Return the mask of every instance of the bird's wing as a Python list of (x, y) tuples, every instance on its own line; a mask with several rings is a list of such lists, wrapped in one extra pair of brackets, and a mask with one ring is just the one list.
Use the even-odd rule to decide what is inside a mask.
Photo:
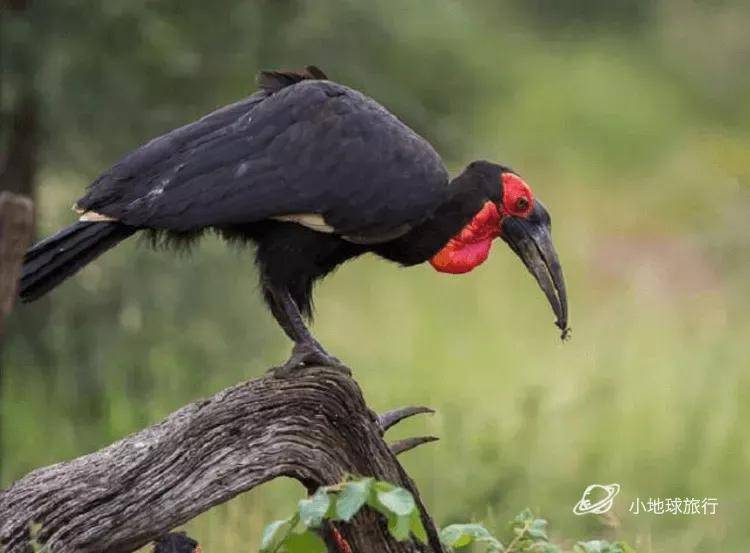
[(153, 140), (127, 156), (90, 186), (87, 194), (78, 203), (79, 209), (135, 226), (180, 231), (248, 223), (271, 218), (296, 221), (321, 231), (338, 233), (354, 241), (377, 242), (398, 236), (433, 213), (447, 193), (448, 175), (437, 153), (428, 143), (373, 100), (347, 87), (325, 80), (292, 81), (273, 88), (281, 80), (267, 73), (263, 91)]

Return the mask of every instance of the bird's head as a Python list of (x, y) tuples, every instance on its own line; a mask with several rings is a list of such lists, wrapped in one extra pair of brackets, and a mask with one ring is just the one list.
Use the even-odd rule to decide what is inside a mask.
[(430, 261), (434, 268), (441, 272), (456, 273), (465, 273), (482, 263), (488, 256), (494, 238), (502, 238), (518, 256), (537, 281), (548, 300), (556, 316), (556, 324), (561, 330), (563, 340), (568, 336), (568, 313), (566, 289), (561, 266), (551, 238), (551, 220), (548, 212), (523, 179), (508, 167), (484, 161), (472, 162), (454, 181), (457, 193), (464, 196), (466, 205), (470, 205), (473, 212), (471, 219)]

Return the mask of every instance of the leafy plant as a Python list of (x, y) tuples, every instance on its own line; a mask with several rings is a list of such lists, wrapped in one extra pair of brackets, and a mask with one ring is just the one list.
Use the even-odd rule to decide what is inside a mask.
[(561, 549), (550, 543), (546, 530), (547, 521), (540, 518), (535, 518), (531, 510), (527, 509), (517, 515), (510, 524), (511, 535), (506, 547), (480, 524), (456, 524), (445, 527), (440, 533), (441, 541), (451, 551), (465, 547), (473, 543), (484, 545), (487, 552), (494, 553), (519, 553), (523, 552), (546, 553), (560, 553)]
[[(299, 501), (297, 511), (288, 518), (270, 523), (264, 531), (260, 553), (325, 553), (326, 547), (316, 531), (320, 529), (326, 520), (348, 522), (366, 505), (386, 518), (391, 535), (401, 542), (413, 537), (422, 542), (426, 542), (426, 533), (413, 497), (408, 491), (389, 483), (368, 478), (347, 479), (339, 484), (319, 488), (311, 497)], [(547, 521), (534, 515), (531, 510), (525, 509), (509, 523), (509, 532), (506, 546), (483, 526), (475, 523), (448, 525), (440, 531), (440, 539), (445, 548), (452, 552), (475, 544), (487, 553), (563, 553), (564, 549), (550, 542), (547, 532)], [(576, 542), (570, 553), (636, 553), (631, 547), (623, 542), (610, 543), (602, 540)]]
[(486, 545), (486, 550), (490, 552), (500, 552), (505, 551), (502, 544), (485, 528), (481, 524), (456, 524), (450, 525), (442, 529), (440, 533), (440, 541), (450, 550), (462, 548), (470, 545), (474, 543)]
[[(514, 518), (509, 524), (510, 530), (506, 547), (485, 528), (479, 524), (455, 524), (443, 528), (440, 533), (440, 538), (443, 545), (451, 551), (463, 548), (473, 544), (484, 546), (484, 551), (491, 553), (563, 553), (563, 548), (550, 542), (547, 532), (547, 520), (540, 518), (536, 518), (530, 509), (525, 509)], [(572, 553), (635, 553), (633, 549), (623, 542), (611, 543), (599, 540), (579, 542), (572, 548)]]
[(260, 553), (325, 553), (326, 546), (316, 532), (326, 520), (348, 522), (366, 505), (383, 515), (388, 523), (388, 528), (392, 536), (399, 541), (407, 540), (412, 536), (423, 543), (426, 539), (426, 533), (422, 524), (419, 511), (412, 496), (408, 491), (387, 482), (377, 481), (372, 478), (361, 478), (348, 480), (336, 485), (321, 487), (310, 497), (299, 501), (297, 511), (287, 519), (274, 521), (265, 528)]

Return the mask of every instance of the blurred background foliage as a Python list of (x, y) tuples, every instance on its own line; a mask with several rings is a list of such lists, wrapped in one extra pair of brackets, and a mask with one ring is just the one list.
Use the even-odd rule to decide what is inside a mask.
[[(2, 8), (1, 184), (35, 196), (40, 237), (74, 220), (69, 208), (92, 178), (138, 144), (252, 92), (256, 70), (318, 64), (334, 79), (368, 92), (434, 143), (454, 173), (471, 159), (486, 158), (510, 164), (523, 174), (553, 213), (555, 239), (569, 282), (574, 340), (560, 345), (546, 301), (522, 266), (501, 244), (484, 266), (464, 277), (440, 276), (428, 266), (402, 270), (368, 257), (344, 268), (319, 287), (316, 332), (323, 344), (353, 367), (369, 402), (377, 409), (425, 403), (439, 410), (433, 418), (404, 425), (401, 434), (434, 433), (442, 439), (403, 458), (439, 524), (481, 519), (491, 528), (528, 505), (543, 514), (561, 536), (628, 540), (641, 551), (746, 551), (750, 498), (746, 482), (750, 456), (749, 356), (750, 310), (750, 3), (739, 1), (626, 0), (379, 1), (17, 0), (4, 0)], [(110, 252), (43, 301), (16, 309), (3, 351), (0, 485), (6, 486), (33, 468), (89, 452), (159, 419), (188, 402), (250, 377), (285, 359), (290, 346), (260, 304), (250, 254), (207, 238), (190, 256), (156, 253), (133, 240)], [(212, 510), (187, 525), (206, 551), (253, 551), (264, 523), (287, 513), (302, 489), (280, 480)], [(638, 497), (717, 497), (717, 516), (633, 515), (627, 508)], [(606, 519), (574, 516), (571, 509), (588, 483), (621, 483), (614, 511)]]

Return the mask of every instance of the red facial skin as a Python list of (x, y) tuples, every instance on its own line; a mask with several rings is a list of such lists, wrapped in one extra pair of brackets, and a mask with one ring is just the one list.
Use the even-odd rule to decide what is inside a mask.
[(490, 201), (486, 202), (480, 210), (467, 225), (442, 248), (429, 262), (439, 272), (458, 274), (469, 272), (487, 259), (493, 240), (501, 234), (501, 225), (503, 218), (507, 216), (526, 217), (534, 208), (534, 198), (529, 186), (519, 177), (511, 172), (502, 173), (503, 198), (500, 207)]

